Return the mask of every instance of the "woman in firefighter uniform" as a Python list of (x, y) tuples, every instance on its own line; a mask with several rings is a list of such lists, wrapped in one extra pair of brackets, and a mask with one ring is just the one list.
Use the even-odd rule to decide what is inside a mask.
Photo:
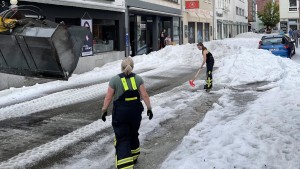
[(132, 72), (134, 64), (132, 59), (128, 57), (122, 61), (121, 66), (122, 73), (114, 77), (110, 80), (108, 90), (103, 104), (102, 111), (102, 120), (106, 121), (107, 109), (113, 98), (112, 125), (115, 133), (116, 165), (116, 169), (131, 169), (137, 161), (138, 157), (140, 153), (140, 145), (138, 137), (139, 133), (138, 132), (142, 118), (141, 115), (144, 109), (142, 104), (140, 100), (140, 96), (143, 99), (147, 107), (147, 114), (150, 120), (152, 119), (153, 115), (151, 110), (151, 106), (149, 96), (145, 88), (143, 80), (141, 77), (133, 73)]
[(202, 50), (203, 60), (203, 61), (200, 68), (202, 69), (205, 63), (207, 68), (207, 74), (206, 72), (207, 76), (206, 83), (204, 86), (204, 89), (211, 89), (213, 85), (212, 82), (213, 84), (213, 79), (212, 74), (214, 63), (214, 58), (213, 56), (207, 49), (203, 44), (204, 43), (200, 42), (197, 45), (198, 49), (201, 50)]

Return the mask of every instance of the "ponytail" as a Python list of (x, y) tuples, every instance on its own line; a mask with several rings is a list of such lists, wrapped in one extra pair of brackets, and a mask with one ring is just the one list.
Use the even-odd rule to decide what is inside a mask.
[(132, 72), (134, 65), (133, 61), (131, 57), (128, 57), (124, 59), (121, 64), (121, 70), (126, 76), (132, 73)]

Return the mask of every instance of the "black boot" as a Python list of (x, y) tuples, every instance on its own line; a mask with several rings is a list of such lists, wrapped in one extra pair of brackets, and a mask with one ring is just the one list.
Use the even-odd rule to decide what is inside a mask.
[(212, 80), (207, 80), (207, 84), (204, 85), (204, 89), (211, 89), (213, 84), (212, 85)]
[(212, 81), (208, 87), (207, 85), (207, 89), (211, 89), (213, 85), (212, 83)]

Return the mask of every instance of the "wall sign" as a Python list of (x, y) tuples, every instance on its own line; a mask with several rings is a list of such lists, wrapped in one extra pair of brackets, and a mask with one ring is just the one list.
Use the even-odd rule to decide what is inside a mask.
[[(84, 41), (84, 45), (82, 49), (82, 56), (88, 56), (93, 55), (93, 43), (92, 34), (88, 35), (86, 35), (86, 40)], [(81, 19), (81, 26), (88, 28), (92, 33), (92, 19)]]
[(199, 7), (199, 1), (186, 1), (185, 4), (185, 9), (198, 9)]

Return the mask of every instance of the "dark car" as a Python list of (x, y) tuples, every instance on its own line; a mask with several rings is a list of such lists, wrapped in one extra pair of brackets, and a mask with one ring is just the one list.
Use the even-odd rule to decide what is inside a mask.
[(295, 41), (291, 40), (287, 35), (277, 35), (274, 34), (270, 35), (266, 35), (262, 37), (260, 42), (259, 43), (259, 49), (263, 49), (271, 51), (273, 54), (278, 56), (291, 58), (295, 53)]

